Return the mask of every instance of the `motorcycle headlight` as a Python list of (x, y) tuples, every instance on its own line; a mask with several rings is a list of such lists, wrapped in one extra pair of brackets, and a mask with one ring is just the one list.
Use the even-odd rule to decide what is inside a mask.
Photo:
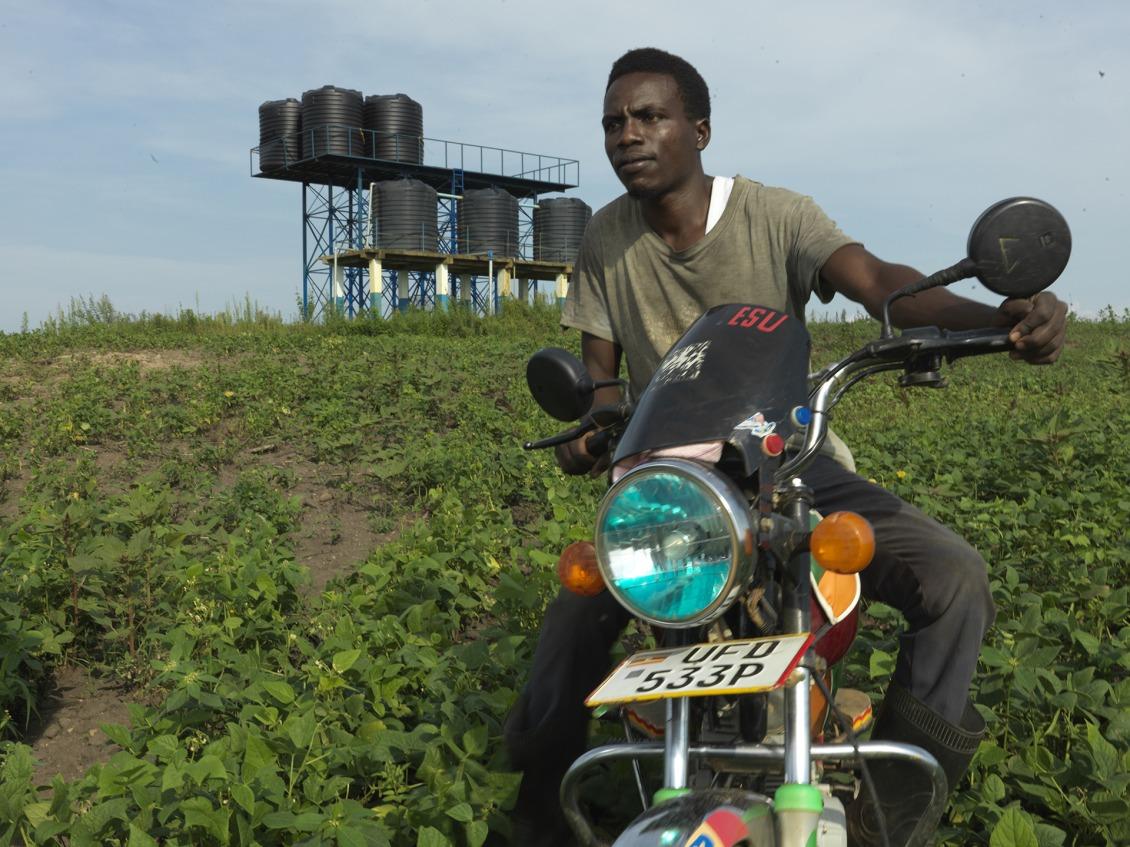
[(704, 465), (682, 459), (663, 459), (645, 463), (628, 472), (607, 492), (598, 514), (595, 539), (598, 563), (608, 588), (632, 614), (663, 627), (682, 628), (705, 623), (722, 614), (749, 577), (754, 534), (746, 500), (729, 479)]

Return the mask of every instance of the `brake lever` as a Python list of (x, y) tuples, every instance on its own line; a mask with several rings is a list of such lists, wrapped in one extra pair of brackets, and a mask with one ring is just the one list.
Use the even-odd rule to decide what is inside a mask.
[(625, 423), (631, 416), (634, 407), (628, 400), (616, 403), (606, 404), (591, 409), (575, 428), (535, 442), (525, 442), (522, 449), (529, 450), (542, 449), (566, 443), (595, 430), (603, 430)]
[(597, 424), (588, 413), (578, 425), (561, 433), (544, 438), (537, 442), (526, 442), (522, 445), (522, 449), (544, 449), (548, 447), (555, 447), (559, 444), (567, 444), (598, 427)]

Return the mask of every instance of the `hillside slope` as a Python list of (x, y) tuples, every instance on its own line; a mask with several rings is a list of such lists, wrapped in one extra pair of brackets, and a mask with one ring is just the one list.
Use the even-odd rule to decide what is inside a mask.
[[(556, 590), (552, 566), (565, 543), (589, 536), (602, 484), (560, 475), (548, 454), (523, 452), (521, 441), (557, 431), (524, 390), (524, 360), (541, 345), (577, 346), (577, 336), (557, 329), (554, 310), (513, 307), (496, 319), (414, 313), (386, 322), (300, 326), (155, 318), (0, 337), (0, 729), (9, 740), (0, 769), (0, 835), (43, 844), (483, 844), (491, 831), (506, 835), (505, 812), (516, 785), (500, 745), (500, 725), (523, 680), (542, 608)], [(1000, 358), (961, 362), (944, 391), (903, 391), (886, 377), (857, 389), (837, 410), (835, 427), (854, 448), (860, 471), (959, 529), (990, 561), (999, 619), (982, 654), (977, 696), (992, 732), (952, 808), (950, 842), (1012, 844), (1102, 845), (1130, 842), (1130, 679), (1129, 538), (1130, 324), (1110, 320), (1072, 324), (1067, 354), (1054, 368), (1027, 368)], [(867, 632), (847, 668), (857, 684), (879, 692), (893, 664), (898, 622), (889, 610), (872, 605)], [(872, 323), (814, 325), (814, 364), (827, 362), (868, 338)]]

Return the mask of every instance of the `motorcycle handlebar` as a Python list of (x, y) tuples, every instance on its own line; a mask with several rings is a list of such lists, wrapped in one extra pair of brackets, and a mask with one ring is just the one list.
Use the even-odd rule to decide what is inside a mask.
[(864, 376), (882, 371), (908, 367), (916, 360), (928, 356), (939, 356), (951, 361), (964, 357), (1012, 350), (1008, 330), (992, 328), (963, 331), (948, 331), (933, 327), (908, 329), (897, 337), (881, 339), (869, 343), (852, 354), (815, 375), (815, 383), (809, 397), (812, 419), (806, 430), (804, 445), (798, 453), (780, 466), (774, 475), (778, 483), (798, 474), (818, 452), (826, 436), (829, 411), (845, 388)]
[(983, 329), (960, 332), (952, 332), (947, 334), (948, 343), (946, 354), (950, 361), (966, 356), (985, 354), (1010, 350), (1014, 347), (1009, 339), (1010, 330), (1004, 329)]
[(556, 435), (532, 442), (525, 442), (522, 447), (526, 450), (532, 450), (553, 447), (572, 441), (589, 432), (597, 431), (585, 445), (592, 456), (598, 457), (607, 452), (613, 434), (630, 418), (632, 411), (632, 404), (626, 401), (617, 403), (604, 405), (593, 408), (580, 422), (576, 427)]

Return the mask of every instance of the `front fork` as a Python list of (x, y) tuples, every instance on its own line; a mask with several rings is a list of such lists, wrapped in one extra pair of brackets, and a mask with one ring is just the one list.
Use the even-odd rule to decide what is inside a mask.
[[(806, 784), (811, 783), (811, 706), (810, 691), (813, 650), (811, 646), (784, 689), (785, 717), (785, 783)], [(678, 792), (688, 787), (691, 703), (688, 698), (668, 699), (666, 707), (664, 791)], [(785, 565), (787, 573), (784, 580), (782, 630), (786, 634), (809, 632), (811, 624), (811, 604), (810, 557), (807, 550), (793, 555)], [(807, 530), (813, 501), (813, 492), (797, 478), (792, 478), (778, 493), (781, 511), (798, 526)]]
[[(811, 780), (811, 723), (810, 700), (811, 668), (813, 664), (814, 648), (810, 646), (803, 659), (794, 671), (784, 691), (785, 711), (785, 783), (808, 784)], [(785, 565), (786, 577), (783, 581), (783, 599), (782, 632), (786, 634), (810, 632), (811, 623), (811, 567), (810, 556), (806, 549), (793, 555)], [(777, 492), (782, 512), (804, 530), (808, 529), (814, 493), (797, 478), (792, 478)]]
[[(692, 709), (690, 698), (673, 698), (666, 701), (666, 714), (664, 740), (665, 752), (664, 763), (664, 784), (660, 794), (677, 793), (687, 790), (689, 778), (690, 718)], [(682, 646), (691, 641), (690, 633), (685, 630), (674, 630), (667, 633), (672, 646)]]
[(688, 787), (690, 735), (690, 720), (691, 706), (689, 697), (668, 699), (664, 740), (665, 748), (664, 786), (666, 790), (680, 791)]

